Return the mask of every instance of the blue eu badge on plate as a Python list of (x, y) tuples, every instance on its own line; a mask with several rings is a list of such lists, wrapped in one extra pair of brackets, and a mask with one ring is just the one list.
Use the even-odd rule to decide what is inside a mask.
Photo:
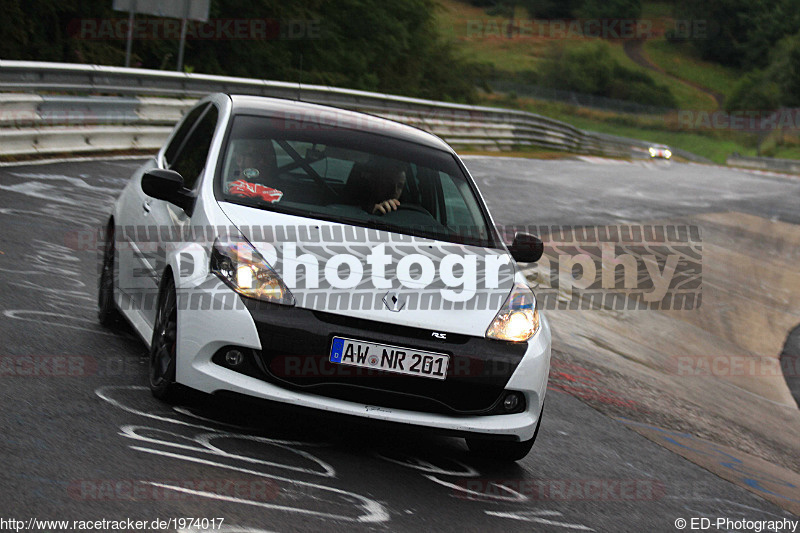
[(340, 338), (334, 338), (331, 351), (330, 361), (335, 362), (341, 362), (342, 356), (344, 349), (344, 339)]

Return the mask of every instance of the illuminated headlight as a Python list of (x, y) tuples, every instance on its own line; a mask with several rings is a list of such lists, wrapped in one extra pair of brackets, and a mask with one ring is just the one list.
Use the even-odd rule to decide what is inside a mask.
[(665, 150), (664, 153), (665, 158), (667, 159), (671, 158), (672, 154), (670, 150)]
[(295, 301), (292, 294), (278, 275), (255, 249), (246, 241), (223, 243), (217, 240), (212, 250), (210, 270), (219, 277), (235, 291), (247, 297), (258, 299), (285, 305), (294, 305)]
[(649, 152), (651, 156), (651, 157), (655, 157), (656, 153), (656, 151), (652, 146), (650, 149), (649, 147)]
[(534, 294), (526, 285), (517, 283), (501, 309), (488, 329), (486, 333), (487, 338), (509, 341), (522, 342), (527, 341), (539, 330), (540, 322), (536, 300)]

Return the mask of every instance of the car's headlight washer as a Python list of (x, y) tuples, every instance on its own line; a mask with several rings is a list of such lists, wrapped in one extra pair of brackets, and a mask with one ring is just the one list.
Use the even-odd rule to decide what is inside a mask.
[(295, 299), (291, 292), (279, 276), (255, 248), (243, 238), (236, 241), (221, 241), (217, 239), (212, 247), (210, 270), (235, 291), (244, 296), (284, 305), (295, 305)]
[(540, 319), (536, 299), (529, 287), (523, 283), (515, 283), (514, 287), (500, 310), (486, 332), (486, 337), (493, 339), (518, 342), (525, 342), (535, 335), (540, 327)]

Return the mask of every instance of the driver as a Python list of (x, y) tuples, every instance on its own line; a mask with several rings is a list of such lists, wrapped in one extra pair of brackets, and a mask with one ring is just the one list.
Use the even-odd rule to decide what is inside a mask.
[(400, 205), (399, 198), (405, 188), (406, 176), (405, 164), (395, 162), (389, 163), (364, 165), (363, 167), (355, 169), (347, 183), (345, 190), (348, 201), (351, 205), (357, 205), (371, 214), (384, 215), (392, 211), (397, 210)]
[(373, 194), (367, 206), (367, 211), (373, 214), (379, 214), (384, 215), (392, 211), (397, 210), (400, 204), (399, 198), (404, 190), (406, 179), (406, 174), (402, 164), (393, 164), (379, 170), (378, 174), (373, 181)]

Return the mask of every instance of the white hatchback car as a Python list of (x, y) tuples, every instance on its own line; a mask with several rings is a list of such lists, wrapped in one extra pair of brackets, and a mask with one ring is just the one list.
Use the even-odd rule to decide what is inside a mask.
[(109, 326), (122, 314), (150, 348), (150, 387), (156, 398), (167, 399), (183, 386), (209, 393), (233, 393), (334, 413), (424, 427), (466, 437), (471, 451), (498, 459), (517, 460), (528, 454), (539, 428), (548, 379), (551, 339), (549, 327), (514, 260), (533, 263), (542, 255), (542, 240), (520, 232), (509, 247), (505, 246), (470, 175), (453, 150), (439, 138), (409, 126), (365, 114), (306, 103), (261, 97), (218, 94), (203, 99), (185, 115), (161, 150), (134, 173), (115, 204), (105, 230), (99, 290), (99, 320)]
[(647, 149), (651, 159), (662, 159), (669, 160), (672, 156), (672, 152), (668, 146), (664, 145), (652, 145)]

